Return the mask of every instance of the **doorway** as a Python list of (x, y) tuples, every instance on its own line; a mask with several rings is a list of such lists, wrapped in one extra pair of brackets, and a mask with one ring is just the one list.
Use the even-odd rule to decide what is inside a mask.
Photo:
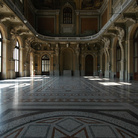
[(87, 55), (85, 59), (85, 75), (88, 76), (93, 76), (93, 57), (91, 55)]
[(48, 56), (49, 55), (44, 55), (42, 58), (42, 75), (49, 75), (50, 73), (50, 60)]

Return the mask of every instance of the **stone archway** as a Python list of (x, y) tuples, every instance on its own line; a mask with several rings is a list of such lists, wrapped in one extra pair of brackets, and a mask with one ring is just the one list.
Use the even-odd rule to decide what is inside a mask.
[(136, 76), (134, 67), (136, 67), (134, 63), (135, 62), (134, 59), (135, 55), (134, 57), (134, 53), (135, 49), (134, 51), (135, 47), (134, 46), (137, 41), (134, 40), (137, 40), (136, 36), (136, 32), (138, 28), (138, 23), (136, 24), (131, 26), (130, 28), (130, 32), (128, 38), (128, 52), (129, 50), (128, 55), (128, 80), (132, 80), (133, 79), (138, 80), (136, 78), (137, 74)]
[(93, 76), (93, 56), (91, 55), (87, 55), (85, 58), (85, 75), (88, 76)]
[(68, 49), (64, 49), (62, 52), (61, 59), (61, 71), (63, 75), (68, 76), (72, 76), (73, 74), (73, 54), (72, 50)]

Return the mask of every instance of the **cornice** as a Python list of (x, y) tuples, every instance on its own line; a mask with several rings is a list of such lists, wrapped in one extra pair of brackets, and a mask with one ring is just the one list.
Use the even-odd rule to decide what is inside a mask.
[[(45, 36), (37, 33), (35, 29), (28, 23), (30, 22), (26, 22), (25, 24), (28, 29), (32, 32), (34, 36), (41, 40), (49, 42), (60, 42), (58, 41), (63, 42), (85, 42), (92, 41), (100, 39), (101, 36), (108, 30), (110, 26), (112, 26), (115, 21), (121, 16), (120, 14), (124, 12), (131, 4), (135, 2), (135, 0), (125, 0), (123, 4), (120, 6), (119, 11), (118, 13), (113, 14), (111, 18), (110, 19), (97, 34), (91, 36), (81, 37), (57, 37)], [(13, 3), (13, 2), (8, 0), (4, 0), (4, 2), (8, 5), (10, 9), (16, 13), (16, 14), (21, 20), (23, 23), (26, 19), (25, 18), (20, 11)], [(52, 13), (56, 14), (56, 10)], [(109, 0), (105, 1), (108, 2), (108, 1)]]

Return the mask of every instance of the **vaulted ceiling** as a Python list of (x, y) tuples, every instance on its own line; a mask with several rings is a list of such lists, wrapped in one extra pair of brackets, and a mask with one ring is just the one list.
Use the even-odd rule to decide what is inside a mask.
[(74, 8), (84, 10), (94, 10), (99, 9), (102, 5), (104, 0), (31, 0), (33, 4), (36, 9), (60, 9), (64, 3), (68, 2), (72, 4), (73, 7), (74, 5)]

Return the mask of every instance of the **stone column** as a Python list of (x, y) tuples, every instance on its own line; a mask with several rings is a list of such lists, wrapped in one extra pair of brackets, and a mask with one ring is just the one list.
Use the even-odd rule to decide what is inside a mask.
[(59, 34), (59, 11), (57, 11), (56, 14), (56, 34)]
[(123, 29), (120, 27), (116, 27), (116, 31), (117, 30), (119, 34), (118, 35), (119, 45), (121, 49), (121, 58), (122, 56), (121, 61), (121, 67), (120, 76), (120, 80), (124, 80), (125, 78), (125, 72), (124, 67), (125, 63), (124, 65), (125, 60), (124, 53), (124, 49), (123, 44), (125, 32), (124, 29)]
[(30, 76), (34, 76), (34, 54), (31, 50), (30, 55)]
[[(25, 61), (24, 61), (24, 65), (25, 65), (25, 76), (30, 76), (32, 73), (31, 70), (30, 70), (31, 68), (29, 67), (29, 62), (30, 62), (30, 67), (32, 63), (31, 63), (30, 58), (33, 58), (31, 57), (31, 53), (32, 51), (31, 51), (31, 47), (30, 46), (32, 41), (33, 42), (36, 39), (34, 37), (29, 37), (25, 41), (26, 50), (24, 54), (25, 55)], [(34, 70), (34, 65), (33, 65), (33, 70)], [(34, 64), (34, 63), (33, 63)]]
[(81, 62), (82, 60), (81, 65), (81, 75), (84, 76), (85, 74), (85, 56), (83, 54), (81, 57)]
[(76, 35), (79, 35), (79, 11), (76, 11)]
[(109, 78), (110, 70), (109, 72), (110, 58), (109, 51), (108, 51), (110, 44), (110, 40), (107, 38), (103, 38), (102, 40), (104, 43), (104, 49), (106, 61), (105, 75), (106, 78)]
[(102, 59), (103, 53), (101, 51), (100, 56), (100, 69), (99, 76), (102, 77), (103, 75), (103, 68), (101, 67), (103, 67), (102, 63)]
[(20, 47), (20, 64), (19, 62), (20, 67), (19, 70), (20, 68), (19, 74), (22, 78), (24, 76), (24, 72), (23, 69), (24, 71), (23, 60), (23, 55), (24, 51), (23, 53), (24, 49), (25, 48)]
[(98, 66), (97, 61), (97, 56), (94, 56), (94, 72), (93, 76), (94, 76), (98, 75), (97, 64)]
[(79, 65), (80, 64), (79, 61), (79, 57), (80, 51), (79, 44), (77, 44), (77, 46), (75, 50), (76, 56), (76, 64), (74, 65), (76, 65), (75, 69), (76, 67), (75, 72), (75, 76), (80, 76)]
[(53, 75), (58, 76), (59, 76), (59, 46), (60, 45), (56, 44), (55, 52), (56, 60), (55, 70), (55, 74)]
[(2, 79), (7, 79), (8, 77), (8, 62), (9, 56), (8, 58), (9, 54), (7, 52), (9, 44), (10, 44), (10, 41), (6, 39), (3, 39), (3, 59), (2, 72)]
[(8, 52), (11, 52), (7, 54), (9, 54), (9, 58), (8, 71), (8, 78), (12, 79), (15, 78), (15, 62), (13, 58), (14, 48), (16, 44), (16, 38), (14, 34), (11, 36), (10, 44), (10, 48), (9, 46)]
[(133, 46), (133, 40), (129, 40), (128, 43), (128, 52), (129, 50), (128, 55), (128, 80), (129, 80), (133, 79), (133, 67), (131, 63), (133, 63), (133, 55), (132, 57), (133, 53), (133, 50), (131, 50), (131, 46)]
[(51, 76), (55, 75), (53, 73), (53, 53), (51, 54), (50, 63), (50, 76)]
[(38, 71), (38, 75), (41, 75), (41, 57), (42, 56), (38, 55), (38, 69), (37, 67)]

